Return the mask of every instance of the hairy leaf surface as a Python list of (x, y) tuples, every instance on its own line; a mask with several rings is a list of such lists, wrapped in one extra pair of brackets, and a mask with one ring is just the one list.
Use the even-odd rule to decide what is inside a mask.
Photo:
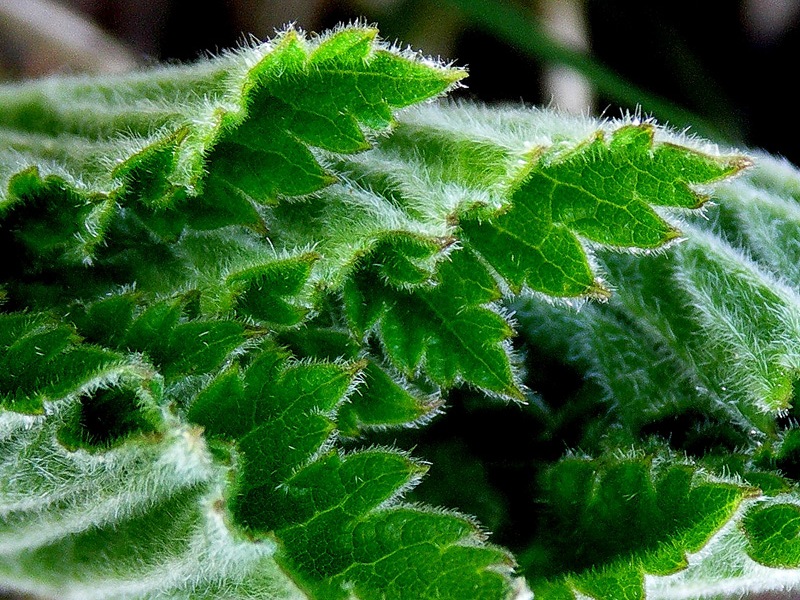
[(546, 473), (547, 507), (545, 512), (548, 536), (521, 555), (537, 598), (551, 599), (572, 598), (618, 598), (622, 600), (697, 598), (737, 598), (747, 594), (796, 588), (798, 558), (794, 544), (798, 520), (797, 491), (765, 493), (734, 478), (716, 476), (697, 464), (674, 456), (636, 453), (627, 455), (606, 455), (594, 460), (568, 456)]
[[(446, 68), (394, 50), (377, 41), (375, 29), (352, 26), (310, 41), (291, 28), (270, 42), (186, 67), (175, 67), (98, 80), (83, 78), (50, 78), (39, 83), (5, 87), (0, 93), (0, 211), (31, 251), (73, 260), (90, 261), (121, 206), (129, 206), (150, 221), (151, 209), (171, 208), (170, 229), (196, 219), (200, 228), (221, 221), (258, 223), (257, 203), (272, 203), (279, 197), (312, 193), (336, 179), (321, 166), (311, 147), (340, 152), (362, 151), (368, 147), (362, 126), (378, 129), (391, 125), (393, 110), (441, 94), (464, 75), (462, 71)], [(28, 215), (25, 205), (33, 205), (47, 213), (48, 219)]]
[[(607, 295), (602, 278), (624, 281), (618, 300), (631, 314), (614, 313), (602, 322), (627, 340), (645, 316), (676, 335), (640, 354), (611, 343), (638, 379), (624, 391), (609, 374), (603, 390), (631, 397), (631, 407), (608, 413), (609, 433), (630, 444), (656, 419), (691, 405), (761, 434), (759, 451), (744, 443), (740, 461), (696, 463), (672, 453), (564, 460), (551, 470), (552, 532), (569, 529), (550, 547), (528, 545), (524, 572), (541, 587), (601, 597), (652, 588), (651, 576), (693, 577), (691, 555), (737, 526), (731, 556), (771, 570), (796, 568), (794, 491), (774, 471), (791, 469), (800, 443), (774, 416), (789, 407), (795, 368), (793, 291), (774, 274), (765, 278), (760, 261), (784, 260), (730, 249), (743, 238), (724, 209), (711, 226), (680, 220), (704, 202), (708, 185), (740, 170), (748, 161), (630, 119), (602, 122), (525, 109), (488, 109), (468, 104), (429, 105), (397, 112), (449, 90), (465, 73), (376, 42), (376, 31), (356, 24), (316, 38), (289, 29), (272, 41), (205, 61), (104, 79), (62, 77), (0, 88), (0, 244), (12, 260), (0, 267), (0, 577), (12, 588), (58, 598), (503, 599), (525, 591), (509, 552), (490, 544), (476, 522), (456, 512), (403, 501), (428, 466), (374, 434), (427, 423), (440, 412), (450, 390), (460, 386), (496, 398), (530, 400), (519, 353), (511, 349), (516, 322), (500, 301), (523, 290), (558, 299)], [(615, 355), (605, 353), (606, 338), (559, 307), (531, 307), (522, 314), (530, 340), (537, 309), (548, 318), (539, 331), (567, 323), (565, 339), (551, 342), (582, 365), (600, 363), (611, 374)], [(678, 230), (689, 233), (679, 261), (608, 254), (598, 248), (653, 250), (679, 237)], [(676, 369), (669, 392), (655, 408), (635, 394), (653, 393), (660, 363)], [(630, 516), (636, 536), (622, 536), (614, 526)], [(696, 380), (718, 393), (698, 401)], [(730, 397), (721, 392), (736, 377), (745, 383)], [(674, 321), (684, 305), (706, 307)], [(492, 485), (489, 471), (477, 466), (485, 487)], [(738, 293), (728, 299), (712, 292), (729, 287)], [(755, 319), (740, 308), (757, 306)]]
[[(515, 292), (525, 286), (552, 296), (577, 296), (605, 293), (587, 257), (587, 242), (619, 248), (656, 248), (677, 237), (679, 231), (652, 207), (699, 208), (707, 198), (695, 188), (734, 174), (748, 163), (739, 156), (721, 156), (711, 148), (691, 149), (680, 145), (680, 139), (656, 138), (652, 123), (593, 123), (523, 110), (490, 110), (462, 105), (453, 107), (429, 107), (411, 112), (392, 135), (366, 161), (363, 175), (369, 181), (384, 179), (384, 185), (411, 209), (429, 218), (442, 213), (458, 226), (456, 235), (490, 264)], [(393, 173), (381, 171), (398, 159), (402, 161)], [(427, 189), (423, 189), (412, 178), (423, 180)], [(445, 200), (430, 200), (438, 192)], [(424, 165), (424, 175), (414, 170)]]

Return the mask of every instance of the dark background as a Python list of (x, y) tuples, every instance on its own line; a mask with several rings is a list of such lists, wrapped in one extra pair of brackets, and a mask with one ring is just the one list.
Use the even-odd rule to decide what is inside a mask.
[[(800, 33), (797, 27), (800, 0), (656, 0), (648, 2), (629, 0), (63, 0), (60, 4), (78, 12), (123, 43), (135, 61), (191, 60), (204, 54), (234, 47), (251, 36), (264, 40), (290, 20), (308, 31), (319, 31), (357, 18), (378, 24), (385, 39), (403, 41), (428, 54), (439, 55), (470, 68), (466, 95), (490, 102), (503, 101), (548, 104), (552, 93), (541, 83), (545, 66), (559, 57), (542, 34), (552, 9), (569, 5), (578, 15), (584, 30), (577, 45), (587, 50), (567, 58), (584, 62), (585, 71), (604, 65), (608, 70), (588, 76), (593, 89), (591, 113), (618, 116), (621, 108), (642, 110), (679, 128), (691, 125), (694, 131), (723, 142), (762, 148), (800, 163), (800, 121), (792, 115), (796, 102), (793, 86), (798, 64)], [(49, 48), (34, 36), (15, 35), (12, 20), (4, 17), (0, 6), (0, 76), (9, 79), (71, 69), (68, 53)], [(31, 0), (9, 0), (21, 8)]]

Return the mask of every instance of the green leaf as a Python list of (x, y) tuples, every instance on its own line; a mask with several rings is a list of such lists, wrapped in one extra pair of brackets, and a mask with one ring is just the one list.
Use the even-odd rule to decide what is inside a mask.
[(653, 210), (650, 205), (698, 209), (705, 200), (690, 189), (689, 184), (703, 184), (726, 177), (743, 166), (732, 159), (718, 159), (670, 144), (653, 144), (654, 129), (649, 125), (629, 125), (617, 129), (607, 142), (602, 134), (567, 155), (534, 159), (532, 166), (512, 192), (508, 212), (488, 222), (467, 218), (460, 223), (466, 239), (517, 291), (524, 285), (553, 296), (605, 295), (601, 284), (596, 282), (579, 237), (608, 246), (640, 248), (655, 248), (677, 237), (679, 233)]
[(774, 567), (793, 568), (800, 566), (800, 541), (797, 536), (800, 532), (800, 507), (794, 504), (772, 504), (758, 510), (753, 510), (749, 512), (743, 524), (744, 530), (748, 538), (750, 547), (748, 552), (752, 558), (763, 564)]
[(645, 575), (655, 575), (666, 578), (688, 567), (687, 555), (701, 549), (729, 521), (742, 518), (737, 510), (745, 499), (758, 492), (732, 480), (726, 481), (712, 477), (691, 463), (673, 456), (651, 457), (636, 454), (628, 456), (607, 456), (594, 460), (566, 457), (547, 473), (545, 482), (547, 506), (544, 537), (520, 557), (538, 598), (575, 598), (576, 591), (594, 598), (618, 598), (626, 600), (638, 600), (651, 597), (645, 590)]
[(298, 257), (270, 263), (230, 274), (226, 282), (235, 296), (235, 311), (239, 314), (259, 321), (280, 325), (294, 325), (302, 321), (308, 310), (289, 301), (301, 293), (310, 277), (313, 265), (320, 256), (310, 253)]
[(208, 184), (221, 190), (232, 188), (260, 202), (272, 201), (277, 194), (300, 195), (315, 191), (334, 180), (321, 167), (305, 143), (335, 152), (356, 152), (369, 147), (359, 126), (359, 120), (376, 129), (388, 127), (392, 121), (392, 109), (409, 105), (439, 94), (461, 77), (461, 73), (410, 61), (383, 48), (374, 49), (375, 30), (350, 28), (334, 34), (311, 49), (293, 30), (285, 34), (274, 44), (274, 50), (253, 69), (253, 78), (245, 85), (253, 91), (252, 107), (254, 116), (245, 122), (230, 140), (223, 138), (212, 153)]
[(171, 334), (169, 351), (169, 358), (163, 364), (165, 377), (170, 378), (180, 374), (207, 373), (222, 362), (224, 358), (244, 341), (244, 333), (242, 325), (236, 322), (229, 321), (207, 322), (200, 321), (181, 324), (175, 327)]
[[(431, 395), (386, 365), (382, 364), (374, 357), (368, 356), (361, 359), (366, 361), (362, 371), (363, 380), (356, 393), (350, 396), (346, 402), (338, 408), (336, 423), (341, 435), (356, 437), (368, 429), (381, 429), (394, 426), (409, 426), (425, 423), (438, 413), (442, 400)], [(355, 340), (347, 333), (330, 328), (317, 327), (312, 324), (303, 329), (287, 332), (280, 338), (299, 356), (327, 360), (348, 359), (357, 361), (361, 349)]]
[[(470, 589), (480, 597), (503, 597), (509, 585), (504, 575), (487, 569), (509, 561), (505, 552), (479, 545), (466, 549), (463, 545), (480, 541), (474, 526), (460, 517), (397, 505), (399, 492), (413, 485), (425, 469), (404, 454), (382, 449), (362, 451), (344, 456), (329, 451), (309, 460), (332, 438), (334, 423), (330, 416), (352, 389), (354, 370), (350, 364), (291, 364), (286, 353), (267, 349), (242, 373), (236, 367), (220, 375), (198, 397), (189, 410), (189, 419), (204, 426), (210, 437), (234, 441), (241, 465), (230, 502), (233, 520), (254, 537), (271, 532), (281, 545), (276, 559), (313, 598), (344, 598), (352, 585), (364, 598), (457, 598), (461, 590)], [(461, 566), (457, 572), (444, 569), (452, 560)]]
[[(0, 574), (13, 585), (63, 597), (84, 597), (91, 582), (105, 587), (94, 592), (110, 598), (137, 581), (130, 596), (180, 595), (190, 589), (204, 597), (218, 595), (290, 597), (301, 592), (315, 598), (344, 598), (354, 584), (363, 597), (459, 598), (466, 588), (487, 599), (507, 596), (511, 561), (506, 552), (486, 545), (474, 524), (461, 516), (401, 505), (402, 492), (414, 485), (426, 468), (400, 452), (378, 448), (342, 455), (333, 450), (336, 410), (359, 383), (358, 370), (367, 363), (295, 362), (287, 351), (262, 338), (256, 350), (230, 356), (231, 344), (240, 345), (242, 326), (228, 321), (185, 320), (178, 301), (141, 306), (124, 293), (85, 307), (74, 315), (99, 338), (123, 347), (134, 342), (163, 361), (166, 387), (158, 374), (135, 357), (80, 343), (73, 329), (40, 315), (9, 314), (0, 318), (0, 341), (23, 340), (47, 352), (27, 352), (31, 369), (48, 370), (50, 376), (15, 394), (39, 397), (47, 416), (29, 417), (2, 409), (0, 510)], [(127, 332), (114, 324), (93, 324), (85, 315), (112, 315), (127, 314)], [(170, 565), (179, 565), (181, 577), (164, 576), (158, 571), (168, 555)], [(0, 347), (0, 361), (22, 354), (13, 343)], [(400, 577), (396, 575), (425, 568), (432, 577)], [(37, 501), (30, 502), (30, 490), (37, 490)], [(197, 393), (197, 376), (206, 382)], [(105, 561), (90, 560), (102, 551)], [(180, 408), (189, 404), (185, 422)]]
[[(599, 253), (602, 264), (617, 292), (606, 305), (589, 305), (578, 312), (528, 299), (517, 307), (523, 334), (538, 351), (559, 356), (587, 375), (605, 395), (606, 429), (620, 440), (632, 440), (652, 432), (698, 457), (696, 461), (726, 476), (762, 489), (762, 495), (747, 501), (717, 533), (674, 574), (644, 577), (645, 597), (672, 599), (694, 594), (712, 598), (729, 598), (771, 593), (788, 598), (797, 592), (797, 432), (795, 411), (798, 365), (796, 231), (800, 175), (786, 163), (760, 156), (751, 172), (716, 189), (719, 205), (682, 228), (688, 240), (645, 264), (618, 255)], [(581, 587), (580, 579), (569, 575), (572, 587), (601, 597), (600, 588)], [(607, 577), (598, 575), (598, 586), (606, 585)], [(630, 529), (631, 517), (619, 518)], [(611, 449), (618, 443), (607, 439)]]
[(406, 291), (394, 288), (382, 282), (375, 273), (366, 271), (357, 275), (345, 292), (345, 305), (351, 324), (356, 331), (364, 332), (376, 326), (383, 347), (390, 361), (408, 376), (413, 376), (421, 366), (433, 382), (447, 388), (461, 381), (503, 396), (521, 399), (522, 393), (516, 380), (507, 341), (513, 332), (505, 318), (489, 305), (500, 297), (499, 288), (481, 263), (468, 250), (453, 252), (448, 261), (440, 264), (438, 285)]
[[(12, 259), (0, 271), (4, 311), (0, 321), (0, 579), (15, 590), (62, 598), (492, 598), (515, 594), (510, 553), (486, 543), (486, 535), (468, 516), (403, 501), (427, 468), (402, 450), (371, 444), (382, 429), (426, 423), (444, 404), (443, 392), (462, 384), (497, 398), (524, 400), (523, 371), (511, 344), (515, 324), (499, 301), (522, 288), (570, 298), (601, 293), (594, 246), (651, 250), (676, 237), (677, 216), (702, 204), (701, 186), (738, 171), (745, 161), (645, 124), (571, 119), (539, 111), (436, 105), (394, 113), (450, 89), (464, 73), (384, 46), (367, 27), (349, 26), (317, 38), (288, 30), (273, 41), (202, 62), (108, 78), (64, 77), (0, 88), (0, 243)], [(647, 352), (625, 351), (625, 369), (642, 366), (629, 389), (656, 394), (657, 364), (674, 366), (683, 408), (691, 406), (695, 370), (714, 385), (749, 368), (742, 397), (697, 403), (732, 430), (755, 423), (765, 436), (732, 457), (710, 457), (701, 464), (771, 487), (761, 496), (733, 476), (713, 477), (694, 463), (664, 451), (658, 462), (618, 453), (660, 418), (675, 416), (668, 398), (652, 411), (642, 398), (591, 423), (611, 452), (598, 463), (565, 461), (552, 472), (554, 505), (568, 515), (534, 542), (524, 565), (546, 589), (618, 598), (648, 588), (655, 577), (698, 577), (688, 556), (735, 532), (727, 557), (767, 570), (793, 562), (792, 548), (774, 548), (783, 530), (791, 533), (792, 511), (768, 507), (795, 505), (794, 488), (773, 469), (792, 469), (797, 446), (793, 427), (781, 432), (772, 412), (789, 407), (794, 367), (780, 341), (748, 368), (729, 360), (772, 327), (793, 338), (786, 290), (746, 271), (740, 299), (712, 298), (710, 358), (687, 366), (706, 346), (689, 344), (675, 356), (668, 342)], [(691, 223), (682, 280), (675, 301), (696, 307), (715, 279), (734, 289), (742, 260), (703, 226)], [(721, 317), (739, 301), (764, 311), (746, 323)], [(493, 499), (495, 476), (477, 464), (481, 488)], [(638, 317), (606, 319), (628, 338)], [(557, 551), (548, 573), (530, 569)], [(597, 251), (611, 278), (620, 267)], [(565, 348), (584, 331), (575, 319)], [(574, 359), (592, 367), (591, 353), (577, 352)], [(520, 510), (509, 501), (497, 521)], [(372, 130), (390, 129), (369, 148)], [(609, 381), (607, 400), (623, 389)], [(750, 572), (736, 574), (752, 589)], [(555, 453), (534, 459), (536, 469)]]
[[(504, 110), (486, 117), (477, 106), (431, 106), (402, 115), (391, 137), (381, 138), (376, 149), (346, 158), (329, 157), (332, 167), (341, 173), (341, 182), (301, 201), (260, 208), (249, 232), (227, 224), (247, 221), (210, 218), (203, 232), (184, 231), (183, 208), (161, 213), (127, 209), (109, 223), (106, 249), (92, 259), (99, 268), (92, 271), (87, 285), (85, 270), (54, 270), (51, 261), (35, 263), (26, 277), (60, 295), (67, 289), (92, 289), (95, 296), (107, 293), (123, 282), (162, 296), (176, 289), (202, 289), (203, 310), (211, 316), (229, 315), (237, 301), (236, 273), (265, 271), (263, 277), (300, 278), (304, 262), (310, 265), (306, 287), (298, 286), (286, 297), (268, 301), (276, 319), (294, 325), (310, 312), (312, 289), (337, 292), (364, 262), (374, 262), (381, 277), (396, 287), (429, 285), (440, 262), (458, 242), (480, 255), (502, 279), (503, 287), (535, 286), (526, 279), (534, 271), (551, 279), (554, 272), (580, 264), (585, 276), (595, 278), (585, 246), (574, 234), (607, 244), (652, 247), (665, 240), (675, 228), (653, 212), (649, 205), (688, 207), (700, 203), (701, 198), (687, 187), (723, 176), (741, 168), (744, 159), (720, 156), (711, 149), (678, 147), (667, 135), (653, 143), (651, 125), (581, 123), (543, 113)], [(564, 233), (575, 252), (548, 258), (527, 242), (517, 245), (495, 235), (498, 226), (520, 229), (518, 239), (534, 239), (533, 230), (542, 231), (542, 218)], [(560, 178), (557, 206), (547, 215), (537, 217), (539, 189), (551, 176)], [(593, 204), (615, 219), (603, 230), (602, 215), (581, 217), (581, 210), (593, 214)], [(571, 285), (561, 280), (546, 292), (560, 294)], [(570, 294), (601, 293), (597, 286), (571, 290)], [(486, 119), (495, 129), (476, 127), (476, 119)], [(523, 258), (527, 275), (512, 265)], [(13, 289), (28, 304), (27, 289)], [(664, 233), (647, 238), (645, 230)], [(583, 177), (588, 167), (597, 177)], [(576, 178), (586, 189), (571, 185)], [(679, 178), (659, 186), (675, 174)]]
[(427, 395), (399, 376), (394, 376), (384, 367), (374, 360), (369, 360), (363, 370), (364, 383), (361, 392), (353, 396), (348, 403), (340, 408), (337, 420), (337, 426), (342, 434), (354, 436), (368, 428), (383, 428), (402, 425), (407, 426), (425, 423), (437, 413), (441, 406), (441, 400)]
[(652, 207), (668, 207), (681, 210), (699, 208), (706, 198), (698, 188), (742, 170), (749, 163), (741, 157), (720, 155), (717, 150), (658, 132), (653, 124), (626, 121), (602, 124), (576, 121), (541, 112), (508, 109), (489, 111), (477, 106), (464, 105), (421, 107), (404, 114), (396, 130), (369, 154), (340, 158), (340, 165), (350, 176), (392, 199), (396, 205), (426, 221), (440, 220), (451, 225), (450, 233), (483, 257), (515, 292), (524, 286), (554, 296), (607, 295), (592, 268), (586, 242), (619, 248), (655, 248), (678, 237), (678, 231), (665, 212)]
[[(58, 598), (113, 597), (145, 597), (160, 593), (177, 596), (211, 597), (221, 593), (289, 597), (297, 591), (270, 559), (273, 549), (235, 540), (221, 523), (215, 507), (226, 479), (225, 472), (212, 464), (200, 433), (181, 423), (167, 410), (154, 372), (129, 361), (103, 376), (96, 376), (89, 386), (73, 385), (65, 397), (45, 399), (46, 416), (32, 417), (0, 409), (2, 432), (0, 444), (0, 568), (4, 585)], [(157, 422), (149, 421), (152, 414), (160, 416)], [(243, 581), (241, 573), (253, 573)]]
[[(128, 378), (141, 379), (147, 382), (156, 377), (151, 368), (137, 359), (99, 347), (79, 343), (80, 339), (73, 328), (67, 324), (57, 322), (44, 315), (14, 313), (0, 315), (0, 341), (0, 365), (4, 366), (2, 379), (4, 392), (2, 407), (9, 410), (40, 415), (45, 412), (45, 403), (71, 397), (82, 398), (83, 406), (79, 428), (87, 428), (86, 420), (93, 411), (106, 411), (100, 405), (108, 403), (112, 394), (104, 391), (106, 387), (124, 383)], [(158, 422), (159, 418), (148, 400), (147, 416), (138, 414), (142, 397), (151, 395), (150, 391), (127, 391), (123, 395), (131, 393), (140, 400), (128, 396), (133, 421), (145, 426)], [(119, 419), (127, 419), (124, 414)]]

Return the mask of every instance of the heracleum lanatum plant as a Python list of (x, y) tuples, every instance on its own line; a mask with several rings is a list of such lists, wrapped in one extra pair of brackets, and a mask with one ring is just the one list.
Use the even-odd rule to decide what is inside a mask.
[[(596, 121), (525, 108), (493, 108), (441, 99), (466, 73), (377, 41), (375, 30), (355, 24), (318, 37), (288, 29), (274, 40), (205, 61), (111, 77), (61, 77), (0, 87), (0, 237), (3, 253), (0, 335), (0, 580), (6, 588), (53, 598), (494, 599), (535, 595), (536, 599), (733, 599), (768, 590), (788, 599), (800, 593), (800, 429), (792, 411), (800, 361), (800, 174), (788, 164), (763, 155), (747, 156), (634, 119)], [(540, 415), (530, 440), (555, 439), (559, 453), (540, 457), (525, 517), (536, 524), (507, 551), (471, 516), (409, 497), (429, 466), (405, 450), (371, 441), (390, 430), (430, 427), (432, 418), (467, 401), (516, 415)], [(580, 375), (566, 402), (549, 405), (545, 390), (562, 385), (544, 366), (558, 364)], [(498, 496), (490, 477), (475, 483), (475, 495)], [(507, 512), (492, 527), (516, 528)]]

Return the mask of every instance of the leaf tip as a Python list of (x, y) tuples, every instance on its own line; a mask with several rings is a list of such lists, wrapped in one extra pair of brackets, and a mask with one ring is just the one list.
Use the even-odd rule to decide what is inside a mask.
[(606, 302), (612, 295), (611, 290), (604, 285), (599, 279), (595, 279), (592, 284), (592, 285), (587, 288), (585, 294), (589, 298), (599, 301)]
[(726, 176), (730, 176), (741, 172), (748, 169), (754, 165), (754, 160), (748, 156), (742, 155), (736, 155), (732, 157), (728, 157), (726, 161), (727, 171)]

